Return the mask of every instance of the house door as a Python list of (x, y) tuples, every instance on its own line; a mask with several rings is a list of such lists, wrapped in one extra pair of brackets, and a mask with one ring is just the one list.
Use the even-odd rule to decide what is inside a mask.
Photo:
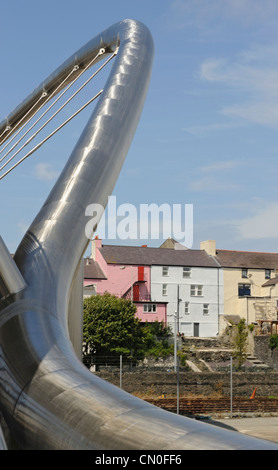
[(138, 266), (138, 281), (144, 281), (144, 266)]
[(194, 323), (193, 334), (194, 337), (199, 337), (199, 323)]
[(131, 300), (135, 301), (139, 301), (139, 286), (138, 284), (134, 284), (133, 287), (133, 299)]

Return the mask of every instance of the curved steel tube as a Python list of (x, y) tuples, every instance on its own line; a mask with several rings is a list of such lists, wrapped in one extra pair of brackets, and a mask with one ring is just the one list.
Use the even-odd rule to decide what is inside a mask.
[(134, 397), (90, 373), (77, 358), (68, 335), (67, 314), (71, 287), (89, 241), (85, 234), (85, 208), (92, 203), (106, 205), (108, 197), (112, 191), (137, 125), (147, 90), (151, 71), (153, 48), (151, 35), (145, 26), (132, 20), (125, 20), (108, 29), (81, 49), (51, 76), (18, 108), (8, 118), (8, 122), (13, 123), (20, 119), (42, 90), (58, 82), (73, 63), (87, 62), (100, 46), (110, 49), (120, 46), (114, 65), (97, 106), (80, 138), (54, 188), (20, 244), (14, 258), (27, 286), (2, 301), (0, 319), (0, 407), (7, 423), (18, 443), (24, 449), (257, 449), (277, 449), (277, 444), (248, 437), (189, 419), (162, 410)]
[(7, 450), (7, 448), (3, 433), (1, 427), (0, 428), (0, 450)]

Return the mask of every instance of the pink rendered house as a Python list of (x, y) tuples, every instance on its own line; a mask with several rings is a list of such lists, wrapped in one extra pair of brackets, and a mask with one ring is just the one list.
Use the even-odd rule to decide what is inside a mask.
[(144, 323), (157, 321), (162, 322), (166, 325), (167, 321), (167, 303), (163, 302), (151, 301), (150, 276), (151, 270), (150, 265), (140, 263), (140, 249), (144, 247), (115, 247), (107, 246), (103, 247), (101, 240), (96, 237), (92, 242), (92, 253), (91, 257), (84, 260), (84, 293), (90, 295), (93, 293), (100, 294), (107, 292), (117, 296), (133, 300), (137, 310), (136, 316)]

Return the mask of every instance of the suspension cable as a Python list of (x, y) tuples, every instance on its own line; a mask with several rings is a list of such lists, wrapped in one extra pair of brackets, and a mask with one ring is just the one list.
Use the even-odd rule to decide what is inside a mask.
[[(10, 127), (12, 126), (7, 126), (5, 130), (0, 137), (6, 132), (10, 129), (10, 131), (6, 137), (5, 135), (5, 137), (1, 143), (1, 146), (8, 139), (10, 134), (18, 127), (23, 120), (25, 120), (28, 115), (48, 93), (44, 92), (42, 94), (32, 107), (28, 110), (24, 116), (15, 124), (14, 128)], [(31, 119), (32, 119), (33, 115), (27, 120), (27, 121), (6, 144), (0, 151), (1, 154), (5, 149), (25, 126), (26, 126)], [(43, 103), (36, 112), (38, 112), (45, 103)]]
[[(105, 53), (105, 49), (101, 48), (96, 55), (79, 74), (66, 88), (50, 106), (46, 110), (32, 125), (12, 147), (0, 160), (0, 162), (4, 160), (7, 156), (21, 141), (34, 127), (45, 115), (62, 97), (69, 89), (81, 76), (89, 67), (93, 65), (97, 58), (104, 53)], [(35, 114), (37, 114), (42, 107), (53, 97), (53, 95), (57, 93), (58, 89), (68, 80), (72, 73), (79, 69), (79, 65), (75, 65), (68, 75), (48, 97), (31, 118), (21, 128), (14, 137), (25, 127)], [(33, 134), (30, 139), (26, 141), (24, 145), (19, 149), (15, 156), (39, 133), (40, 129), (37, 133)], [(13, 139), (13, 137), (0, 152), (1, 153)], [(45, 91), (38, 101), (44, 96), (46, 96)], [(26, 114), (21, 121), (26, 117), (30, 110)]]
[(9, 130), (10, 130), (11, 127), (10, 126), (6, 126), (6, 127), (0, 136), (0, 140), (2, 136)]
[(80, 108), (74, 113), (65, 121), (60, 125), (45, 138), (32, 149), (15, 164), (8, 170), (2, 175), (0, 175), (0, 180), (2, 179), (21, 163), (31, 155), (56, 133), (69, 122), (78, 114), (97, 98), (98, 98), (103, 91), (104, 90), (100, 90), (96, 95), (89, 100)]
[[(25, 123), (8, 142), (1, 150), (0, 155), (3, 151), (26, 126), (30, 121), (41, 109), (52, 97), (63, 84), (72, 74), (74, 71), (78, 69), (78, 66), (75, 66), (64, 80), (59, 85), (48, 97), (44, 102), (37, 110)], [(52, 105), (48, 107), (48, 108), (31, 126), (15, 143), (8, 151), (5, 155), (1, 157), (0, 162), (2, 162), (7, 156), (24, 138), (51, 108), (60, 98), (63, 94), (56, 99)], [(39, 102), (41, 98), (45, 97), (47, 94), (45, 91), (41, 96), (37, 103)], [(28, 144), (28, 140), (20, 149), (19, 151), (25, 146)], [(26, 118), (27, 112), (26, 114), (22, 119), (22, 120)]]
[[(19, 152), (35, 138), (38, 134), (60, 111), (83, 89), (114, 57), (117, 53), (117, 49), (85, 82), (84, 84), (80, 86), (78, 90), (48, 119), (17, 151), (0, 167), (1, 172)], [(68, 119), (47, 137), (44, 139), (29, 152), (23, 157), (9, 170), (0, 177), (0, 180), (5, 176), (20, 163), (24, 160), (29, 156), (51, 137), (67, 123), (81, 111), (86, 107), (100, 95), (102, 91), (90, 100)], [(0, 160), (0, 163), (10, 152), (35, 125), (63, 95), (76, 81), (93, 63), (99, 55), (105, 54), (105, 49), (101, 49), (98, 53), (93, 59), (81, 72), (68, 86), (62, 93), (49, 107), (43, 114), (31, 127), (22, 137)], [(56, 89), (50, 96), (56, 93)], [(58, 88), (62, 85), (61, 83)], [(73, 69), (71, 73), (74, 71)], [(67, 77), (63, 82), (67, 79)]]

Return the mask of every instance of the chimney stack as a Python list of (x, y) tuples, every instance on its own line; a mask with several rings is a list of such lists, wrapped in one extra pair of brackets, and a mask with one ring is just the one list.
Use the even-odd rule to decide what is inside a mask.
[(208, 255), (212, 256), (216, 256), (216, 244), (215, 240), (208, 240), (200, 243), (200, 249), (206, 251)]

